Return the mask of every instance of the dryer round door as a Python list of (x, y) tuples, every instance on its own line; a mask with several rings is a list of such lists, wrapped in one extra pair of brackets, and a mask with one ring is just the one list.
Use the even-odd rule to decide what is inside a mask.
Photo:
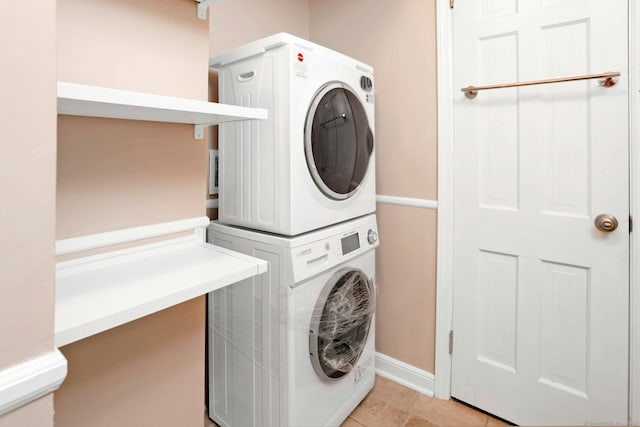
[(373, 283), (362, 270), (351, 268), (343, 268), (333, 275), (322, 290), (316, 303), (311, 321), (309, 339), (309, 346), (312, 364), (317, 374), (324, 380), (338, 380), (349, 373), (356, 365), (364, 349), (368, 337), (375, 308), (375, 293)]
[(338, 82), (331, 82), (322, 87), (313, 98), (307, 117), (305, 127), (305, 154), (310, 172), (318, 188), (327, 196), (333, 199), (342, 200), (349, 198), (355, 193), (366, 175), (370, 157), (374, 147), (374, 140), (365, 109), (355, 92), (346, 84)]

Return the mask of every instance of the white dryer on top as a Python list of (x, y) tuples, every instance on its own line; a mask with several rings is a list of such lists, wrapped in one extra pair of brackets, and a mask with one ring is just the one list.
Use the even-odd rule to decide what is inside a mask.
[(268, 109), (269, 119), (264, 121), (229, 123), (220, 126), (219, 141), (219, 176), (220, 206), (218, 219), (221, 223), (292, 236), (375, 212), (375, 174), (373, 68), (339, 53), (285, 33), (280, 33), (246, 45), (211, 59), (210, 66), (219, 70), (219, 98), (221, 103)]

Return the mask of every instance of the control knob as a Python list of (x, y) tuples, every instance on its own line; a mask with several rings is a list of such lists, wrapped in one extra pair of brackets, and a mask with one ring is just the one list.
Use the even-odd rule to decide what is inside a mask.
[(368, 232), (367, 239), (369, 244), (373, 244), (377, 242), (378, 240), (378, 233), (372, 229), (369, 229)]

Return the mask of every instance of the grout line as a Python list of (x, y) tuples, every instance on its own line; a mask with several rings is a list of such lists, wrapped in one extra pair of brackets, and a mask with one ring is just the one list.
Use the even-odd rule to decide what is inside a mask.
[(410, 404), (408, 406), (407, 410), (409, 413), (409, 409), (410, 410), (417, 399), (419, 394), (418, 392), (414, 392), (413, 398), (411, 400)]

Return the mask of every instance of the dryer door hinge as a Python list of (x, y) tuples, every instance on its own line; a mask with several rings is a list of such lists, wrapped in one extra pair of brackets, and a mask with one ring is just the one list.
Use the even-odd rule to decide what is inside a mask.
[(449, 337), (449, 354), (451, 355), (453, 351), (453, 334), (454, 334), (453, 330), (450, 330)]
[(633, 229), (633, 225), (632, 218), (633, 217), (629, 216), (629, 233), (631, 233)]

